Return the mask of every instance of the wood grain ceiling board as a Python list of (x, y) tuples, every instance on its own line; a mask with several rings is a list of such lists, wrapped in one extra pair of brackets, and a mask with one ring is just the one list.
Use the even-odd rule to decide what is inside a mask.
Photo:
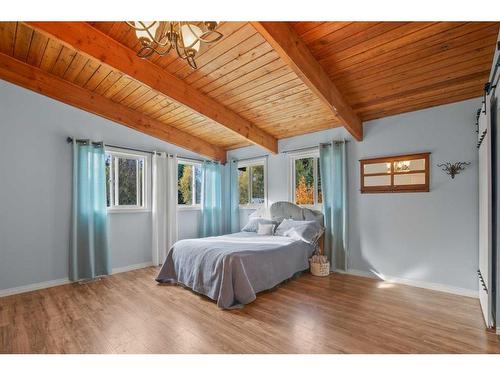
[[(487, 80), (500, 24), (496, 22), (291, 22), (292, 26), (358, 115), (364, 121), (480, 96)], [(238, 114), (278, 139), (342, 125), (339, 121), (286, 64), (249, 22), (224, 22), (219, 26), (224, 38), (216, 44), (203, 46), (197, 58), (199, 69), (193, 70), (173, 53), (163, 57), (155, 56), (151, 61)], [(73, 50), (21, 23), (13, 22), (0, 22), (0, 52), (6, 54), (168, 125), (173, 126), (216, 145), (229, 149), (251, 144), (212, 121), (171, 100), (137, 81)], [(140, 46), (134, 32), (123, 22), (89, 22), (93, 26), (134, 51), (138, 51)]]
[(224, 162), (226, 158), (226, 150), (216, 146), (200, 138), (196, 138), (190, 134), (173, 127), (147, 117), (142, 114), (132, 110), (101, 95), (97, 95), (90, 91), (69, 82), (38, 67), (32, 66), (4, 53), (0, 53), (0, 78), (46, 96), (97, 115), (160, 139), (164, 140), (202, 155)]
[(496, 22), (403, 22), (309, 23), (296, 22), (292, 25), (353, 108), (364, 121), (400, 113), (407, 112), (480, 96), (488, 79), (500, 23)]
[(356, 140), (363, 141), (363, 123), (345, 99), (342, 92), (340, 92), (305, 44), (292, 27), (286, 22), (252, 22), (252, 24), (265, 39), (275, 50), (283, 60), (323, 104), (324, 108), (341, 121), (346, 129)]
[[(244, 22), (226, 22), (221, 24), (219, 30), (224, 34), (224, 38), (216, 44), (207, 46), (196, 58), (198, 69), (194, 70), (178, 58), (165, 57), (161, 59), (172, 59), (167, 63), (163, 62), (163, 66), (171, 73), (182, 79), (193, 87), (214, 99), (279, 139), (307, 132), (311, 129), (320, 130), (337, 125), (339, 120), (326, 109), (321, 107), (321, 103), (301, 81), (250, 23)], [(92, 23), (92, 25), (133, 49), (137, 50), (138, 46), (134, 43), (134, 39), (128, 39), (125, 24), (113, 25), (102, 23)], [(177, 121), (189, 123), (189, 119), (176, 112), (162, 115)], [(281, 116), (283, 123), (288, 126), (277, 126), (275, 120), (276, 116)], [(308, 91), (308, 95), (293, 97), (298, 91)], [(303, 121), (309, 117), (309, 123), (305, 126)], [(297, 130), (301, 126), (305, 127), (303, 131)], [(307, 96), (307, 102), (300, 101)], [(160, 60), (153, 60), (156, 64)]]
[[(175, 75), (149, 61), (142, 60), (135, 56), (134, 52), (120, 41), (114, 39), (109, 35), (104, 35), (90, 24), (83, 22), (65, 22), (61, 23), (49, 22), (28, 22), (27, 25), (61, 42), (65, 46), (80, 51), (90, 58), (99, 61), (113, 70), (120, 70), (131, 76), (109, 75), (96, 89), (100, 95), (117, 100), (125, 98), (138, 87), (130, 88), (131, 80), (135, 79), (142, 81), (146, 85), (166, 95), (180, 104), (201, 115), (211, 119), (210, 127), (217, 124), (232, 132), (233, 136), (240, 137), (273, 152), (277, 152), (277, 139), (264, 131), (229, 108), (222, 105), (217, 101), (195, 89), (178, 77), (186, 74), (184, 68), (187, 64)], [(199, 55), (206, 64), (219, 53), (223, 54), (226, 62), (234, 57), (225, 53), (231, 48), (218, 43)], [(246, 33), (236, 32), (228, 35), (228, 39), (234, 36), (233, 41), (237, 41), (247, 38)], [(179, 119), (177, 112), (172, 116), (165, 115), (159, 120), (166, 121), (168, 117), (169, 124)], [(216, 142), (224, 142), (229, 136), (219, 137), (220, 132), (210, 132), (217, 136)], [(126, 38), (127, 32), (119, 32), (113, 35), (118, 38)], [(47, 70), (52, 71), (52, 60), (48, 59)], [(106, 52), (106, 46), (113, 45), (113, 52)], [(251, 25), (243, 24), (242, 28), (248, 29)], [(49, 56), (61, 56), (54, 51)], [(115, 28), (111, 27), (110, 35)], [(189, 73), (194, 70), (189, 68)], [(84, 39), (79, 35), (85, 35)]]
[[(39, 68), (55, 76), (59, 77), (102, 96), (153, 118), (160, 117), (162, 109), (167, 107), (173, 109), (172, 102), (162, 95), (120, 72), (105, 67), (95, 60), (90, 59), (52, 39), (46, 37), (21, 23), (14, 22), (10, 23), (0, 22), (0, 52)], [(182, 108), (186, 115), (191, 115), (191, 122), (185, 121), (179, 128), (186, 129), (187, 133), (197, 137), (201, 135), (206, 141), (223, 148), (237, 144), (249, 145), (250, 143), (212, 121), (208, 121), (201, 124), (200, 116), (196, 117), (194, 112), (182, 106)], [(166, 116), (157, 119), (167, 125), (178, 127)], [(200, 123), (198, 127), (193, 125)]]

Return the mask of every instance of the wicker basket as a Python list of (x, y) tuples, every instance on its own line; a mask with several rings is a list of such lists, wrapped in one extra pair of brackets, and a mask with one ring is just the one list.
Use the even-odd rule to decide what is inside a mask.
[(330, 272), (330, 262), (324, 263), (310, 262), (310, 271), (312, 275), (317, 276), (328, 276)]

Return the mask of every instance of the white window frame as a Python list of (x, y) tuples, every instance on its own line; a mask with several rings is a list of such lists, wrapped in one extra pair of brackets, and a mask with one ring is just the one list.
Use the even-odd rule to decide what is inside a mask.
[(252, 195), (252, 185), (251, 187), (252, 175), (251, 168), (249, 167), (256, 166), (263, 166), (264, 172), (264, 203), (260, 204), (251, 203), (245, 204), (239, 204), (239, 209), (257, 209), (263, 207), (267, 207), (268, 201), (267, 164), (267, 158), (258, 158), (249, 160), (239, 161), (237, 163), (237, 169), (244, 167), (249, 168), (249, 184), (248, 191), (249, 201), (251, 201)]
[[(185, 204), (178, 204), (178, 197), (177, 200), (177, 208), (179, 211), (194, 210), (201, 210), (201, 198), (199, 204), (193, 203), (189, 205)], [(203, 163), (180, 158), (178, 158), (177, 163), (177, 172), (179, 164), (190, 165), (194, 167), (198, 167), (201, 169)], [(193, 198), (193, 202), (196, 202), (196, 184), (195, 175), (193, 172), (192, 179), (192, 186)], [(200, 193), (203, 194), (203, 176), (200, 187), (201, 191)], [(178, 178), (177, 180), (177, 187), (178, 185)]]
[(319, 151), (319, 147), (318, 149), (312, 150), (293, 153), (289, 154), (289, 179), (288, 183), (289, 189), (289, 201), (295, 204), (295, 161), (301, 159), (310, 158), (314, 158), (313, 168), (314, 168), (313, 174), (314, 182), (314, 204), (302, 204), (299, 206), (314, 209), (322, 209), (322, 203), (318, 203), (318, 183)]
[[(114, 190), (112, 195), (110, 193), (110, 206), (106, 208), (108, 213), (140, 212), (150, 212), (150, 181), (151, 177), (150, 172), (150, 155), (146, 153), (136, 151), (124, 150), (106, 147), (105, 154), (113, 156), (112, 160), (111, 171), (110, 175), (111, 179), (109, 183), (110, 187)], [(115, 205), (115, 199), (119, 199), (118, 195), (119, 195), (118, 179), (118, 158), (124, 158), (129, 159), (142, 160), (144, 164), (144, 169), (141, 184), (142, 182), (142, 205)], [(139, 173), (137, 173), (137, 185), (139, 182)], [(137, 197), (137, 201), (139, 201), (139, 195)]]

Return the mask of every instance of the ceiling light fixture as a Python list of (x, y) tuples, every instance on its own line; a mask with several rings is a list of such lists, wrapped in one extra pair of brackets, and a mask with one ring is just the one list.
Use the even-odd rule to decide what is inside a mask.
[(202, 44), (210, 44), (218, 41), (224, 36), (216, 29), (218, 25), (217, 22), (201, 22), (193, 23), (181, 21), (127, 21), (126, 23), (135, 30), (136, 35), (140, 42), (141, 46), (137, 54), (141, 58), (149, 58), (154, 54), (164, 56), (174, 49), (179, 57), (185, 60), (193, 69), (197, 68), (195, 59), (196, 55), (200, 50)]

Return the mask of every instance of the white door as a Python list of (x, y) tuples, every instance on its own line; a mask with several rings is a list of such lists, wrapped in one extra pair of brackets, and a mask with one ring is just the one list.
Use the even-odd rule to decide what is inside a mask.
[[(479, 268), (478, 273), (479, 295), (480, 302), (486, 324), (488, 328), (492, 327), (493, 321), (491, 311), (492, 302), (490, 282), (491, 264), (491, 206), (492, 202), (491, 195), (491, 153), (490, 130), (488, 124), (487, 116), (482, 110), (479, 120), (479, 132), (478, 134), (480, 143), (479, 152)], [(486, 108), (486, 113), (488, 113), (489, 108)]]

